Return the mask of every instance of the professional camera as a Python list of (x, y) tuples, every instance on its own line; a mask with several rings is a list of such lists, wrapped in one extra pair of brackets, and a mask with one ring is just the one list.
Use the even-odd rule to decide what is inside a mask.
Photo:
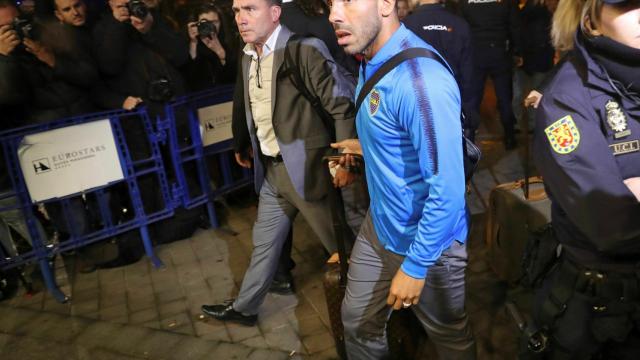
[(216, 35), (216, 28), (213, 22), (205, 19), (201, 20), (197, 23), (198, 36), (202, 37), (211, 37)]
[(33, 24), (29, 20), (16, 17), (12, 23), (12, 27), (16, 32), (18, 37), (22, 42), (26, 38), (32, 38)]
[(148, 87), (148, 98), (153, 101), (163, 103), (170, 101), (175, 95), (173, 82), (169, 79), (165, 77), (161, 77), (150, 80)]
[(132, 0), (127, 3), (127, 5), (130, 16), (133, 16), (142, 20), (145, 19), (149, 12), (149, 10), (145, 3), (141, 0)]

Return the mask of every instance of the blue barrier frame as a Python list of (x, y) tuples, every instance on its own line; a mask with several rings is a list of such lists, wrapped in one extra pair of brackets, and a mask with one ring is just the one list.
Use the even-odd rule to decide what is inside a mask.
[[(31, 237), (33, 250), (9, 259), (5, 258), (0, 259), (0, 268), (6, 269), (18, 266), (29, 262), (38, 261), (46, 287), (56, 300), (63, 302), (69, 301), (69, 297), (57, 288), (49, 259), (62, 251), (73, 249), (138, 228), (142, 238), (145, 252), (155, 267), (161, 267), (162, 263), (154, 252), (148, 229), (148, 225), (156, 221), (172, 216), (174, 212), (173, 199), (169, 186), (159, 146), (164, 139), (163, 134), (156, 132), (145, 108), (129, 112), (121, 111), (98, 113), (14, 129), (0, 133), (0, 139), (13, 188), (7, 196), (17, 196), (20, 205), (2, 210), (21, 208)], [(110, 120), (123, 172), (124, 179), (107, 185), (57, 199), (48, 200), (41, 203), (61, 202), (64, 215), (69, 214), (70, 198), (84, 194), (95, 194), (103, 226), (101, 230), (85, 234), (70, 234), (69, 240), (61, 244), (45, 244), (37, 229), (37, 221), (33, 208), (34, 204), (30, 198), (20, 166), (17, 151), (23, 138), (28, 135), (104, 119)], [(143, 124), (151, 152), (148, 158), (133, 160), (126, 139), (121, 120), (128, 117), (138, 117)], [(134, 210), (134, 218), (115, 225), (109, 209), (107, 191), (121, 183), (126, 184)], [(159, 183), (159, 188), (165, 207), (146, 215), (137, 178), (146, 175), (156, 175)]]
[[(234, 182), (231, 172), (231, 163), (228, 156), (233, 150), (233, 140), (228, 140), (208, 146), (203, 145), (199, 119), (197, 113), (198, 109), (230, 101), (233, 99), (233, 86), (223, 86), (182, 97), (168, 104), (165, 109), (165, 118), (158, 121), (158, 129), (168, 132), (169, 147), (177, 183), (173, 186), (174, 194), (181, 194), (181, 204), (186, 208), (192, 208), (206, 203), (210, 223), (212, 227), (216, 228), (220, 225), (216, 215), (213, 200), (217, 197), (252, 183), (253, 179), (251, 171), (244, 168), (242, 178)], [(215, 189), (211, 187), (206, 157), (217, 156), (221, 166), (223, 181), (223, 185)], [(190, 162), (195, 162), (199, 185), (198, 195), (192, 196), (190, 192), (191, 187), (187, 180), (185, 165)], [(188, 139), (180, 139), (178, 132), (178, 118), (185, 115), (188, 132)]]

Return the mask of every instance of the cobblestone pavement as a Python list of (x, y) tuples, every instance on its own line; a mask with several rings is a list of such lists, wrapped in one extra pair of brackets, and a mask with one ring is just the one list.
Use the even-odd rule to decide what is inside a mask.
[[(321, 281), (325, 259), (322, 248), (301, 216), (295, 221), (293, 257), (297, 264), (293, 272), (297, 288), (296, 294), (285, 296), (269, 294), (261, 309), (257, 327), (247, 327), (201, 318), (200, 306), (224, 301), (236, 295), (252, 252), (251, 229), (256, 210), (255, 202), (233, 207), (223, 229), (198, 230), (191, 238), (155, 248), (165, 267), (156, 270), (146, 258), (130, 266), (84, 274), (76, 273), (71, 275), (72, 300), (65, 304), (58, 303), (43, 290), (29, 297), (22, 292), (12, 299), (0, 304), (0, 355), (4, 359), (274, 359), (298, 358), (329, 359), (337, 358), (330, 331), (328, 315)], [(522, 149), (505, 153), (500, 142), (485, 128), (479, 137), (484, 153), (481, 169), (477, 173), (468, 201), (473, 214), (473, 228), (468, 243), (470, 257), (467, 273), (467, 309), (477, 342), (479, 359), (514, 359), (516, 354), (517, 329), (505, 313), (503, 304), (506, 298), (514, 298), (526, 306), (526, 295), (517, 289), (510, 289), (493, 274), (487, 261), (487, 250), (484, 239), (485, 203), (490, 190), (498, 183), (522, 178)], [(422, 359), (435, 359), (432, 346), (425, 344)]]

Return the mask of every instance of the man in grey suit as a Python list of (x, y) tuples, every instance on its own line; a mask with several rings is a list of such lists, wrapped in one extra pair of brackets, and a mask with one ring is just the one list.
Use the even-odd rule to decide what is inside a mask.
[[(251, 260), (237, 299), (223, 304), (202, 306), (203, 312), (220, 320), (236, 322), (247, 325), (255, 325), (259, 308), (265, 297), (277, 268), (280, 252), (293, 220), (299, 211), (328, 251), (333, 254), (336, 250), (327, 194), (331, 189), (328, 171), (321, 158), (330, 153), (330, 144), (334, 136), (338, 140), (355, 137), (353, 96), (354, 86), (336, 64), (322, 41), (314, 38), (302, 39), (297, 66), (306, 87), (333, 119), (333, 124), (326, 124), (311, 104), (292, 83), (289, 77), (283, 74), (284, 51), (292, 32), (280, 24), (281, 0), (234, 0), (233, 7), (239, 31), (245, 43), (242, 67), (246, 120), (251, 142), (246, 158), (242, 152), (236, 153), (236, 160), (243, 167), (254, 167), (255, 187), (259, 195), (258, 215), (253, 231), (254, 247)], [(339, 168), (333, 182), (337, 186), (345, 186), (353, 182), (353, 175)]]

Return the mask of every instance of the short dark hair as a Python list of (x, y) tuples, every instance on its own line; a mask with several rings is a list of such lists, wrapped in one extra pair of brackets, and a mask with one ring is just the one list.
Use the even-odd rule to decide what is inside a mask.
[(5, 8), (10, 7), (17, 8), (16, 4), (14, 0), (0, 0), (0, 8)]
[(272, 4), (270, 5), (282, 6), (282, 0), (266, 0)]

